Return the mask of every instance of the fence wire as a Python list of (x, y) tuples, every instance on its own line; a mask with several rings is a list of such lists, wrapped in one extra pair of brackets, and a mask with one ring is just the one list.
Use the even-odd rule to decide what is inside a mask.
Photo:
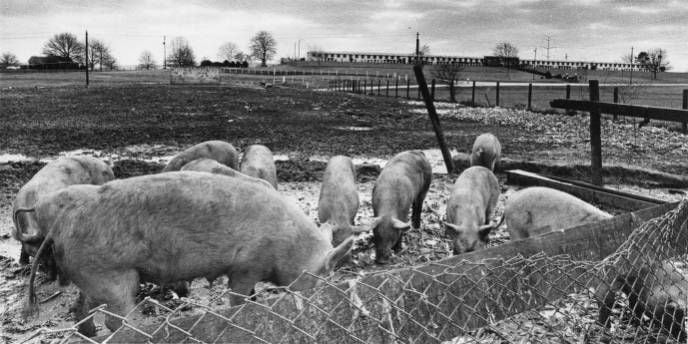
[[(169, 307), (147, 297), (124, 317), (109, 313), (105, 305), (95, 308), (85, 320), (113, 315), (124, 321), (116, 332), (104, 337), (87, 338), (77, 332), (76, 327), (41, 332), (36, 335), (43, 342), (129, 343), (134, 342), (169, 343), (537, 343), (685, 343), (685, 312), (688, 305), (688, 282), (684, 273), (688, 255), (688, 200), (684, 200), (674, 209), (661, 216), (642, 223), (633, 223), (637, 227), (616, 251), (601, 261), (579, 261), (564, 255), (548, 256), (544, 254), (450, 264), (437, 262), (422, 266), (385, 271), (342, 282), (305, 273), (289, 287), (261, 291), (238, 305), (217, 307), (218, 300), (228, 300), (232, 292), (213, 293), (206, 305), (183, 297), (174, 307)], [(319, 283), (316, 288), (298, 291), (300, 283), (312, 284), (314, 278)]]

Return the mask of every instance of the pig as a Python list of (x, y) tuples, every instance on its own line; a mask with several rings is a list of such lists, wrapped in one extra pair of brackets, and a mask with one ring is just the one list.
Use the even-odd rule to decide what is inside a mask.
[(485, 133), (478, 136), (474, 142), (470, 159), (471, 166), (483, 166), (489, 169), (494, 172), (496, 165), (499, 161), (501, 154), (501, 145), (496, 136), (490, 133)]
[(206, 158), (202, 158), (191, 161), (181, 168), (181, 171), (192, 171), (205, 172), (219, 174), (231, 177), (239, 178), (243, 180), (261, 185), (270, 188), (274, 188), (271, 184), (264, 180), (246, 175), (214, 160)]
[(251, 145), (246, 149), (242, 158), (241, 167), (241, 172), (249, 176), (262, 179), (270, 183), (277, 190), (277, 178), (276, 169), (272, 152), (266, 146), (260, 145)]
[(231, 168), (235, 169), (239, 169), (239, 154), (233, 145), (227, 142), (218, 140), (212, 140), (200, 143), (189, 148), (176, 155), (174, 158), (169, 161), (167, 165), (163, 168), (162, 172), (179, 171), (183, 166), (192, 161), (201, 158), (209, 158), (217, 161)]
[[(76, 316), (77, 321), (84, 319), (90, 308), (107, 303), (109, 311), (122, 315), (132, 310), (140, 280), (166, 283), (204, 277), (211, 281), (222, 275), (229, 276), (229, 286), (234, 293), (249, 294), (257, 281), (269, 281), (282, 286), (292, 284), (304, 271), (325, 276), (352, 247), (352, 238), (335, 247), (298, 206), (270, 188), (223, 175), (189, 171), (140, 176), (112, 181), (101, 186), (81, 185), (71, 186), (44, 197), (35, 205), (35, 213), (39, 227), (52, 226), (36, 255), (41, 254), (49, 243), (54, 248), (56, 263), (84, 295)], [(28, 300), (24, 315), (29, 316), (37, 310), (34, 282), (36, 265), (34, 261), (29, 282)], [(96, 334), (92, 318), (79, 325), (79, 331), (88, 337)], [(120, 325), (121, 319), (106, 316), (106, 327), (114, 332)], [(244, 297), (233, 295), (231, 301), (242, 302)], [(301, 288), (309, 287), (308, 283), (302, 283)]]
[[(71, 157), (61, 157), (47, 164), (32, 177), (18, 192), (13, 203), (13, 218), (14, 226), (13, 237), (21, 242), (20, 264), (25, 265), (29, 263), (29, 258), (34, 255), (48, 229), (38, 227), (34, 213), (19, 211), (23, 208), (31, 208), (44, 196), (52, 192), (74, 184), (92, 184), (99, 185), (114, 179), (114, 174), (110, 166), (101, 160), (88, 156), (73, 156)], [(49, 280), (54, 280), (58, 275), (50, 253), (43, 255), (42, 264), (47, 268)]]
[(530, 187), (514, 192), (505, 203), (504, 218), (512, 240), (527, 238), (533, 235), (542, 234), (535, 231), (542, 232), (543, 228), (548, 231), (562, 229), (611, 218), (613, 216), (588, 203), (567, 193), (555, 189), (544, 187)]
[(611, 286), (603, 284), (596, 291), (596, 296), (601, 302), (598, 317), (598, 324), (604, 327), (610, 327), (609, 318), (616, 299), (616, 292), (621, 290), (628, 298), (628, 307), (633, 313), (631, 323), (637, 326), (646, 314), (652, 322), (657, 324), (668, 332), (675, 339), (683, 343), (686, 339), (685, 320), (685, 311), (688, 306), (687, 300), (688, 294), (688, 280), (668, 261), (648, 265), (634, 268), (628, 273), (619, 275), (613, 282)]
[(331, 232), (333, 245), (337, 245), (356, 233), (364, 232), (365, 228), (353, 226), (354, 222), (359, 206), (359, 197), (355, 182), (356, 172), (352, 160), (348, 157), (339, 155), (333, 157), (329, 160), (324, 173), (318, 204), (318, 218), (321, 224), (327, 224)]
[(407, 222), (409, 207), (412, 207), (412, 224), (414, 228), (420, 228), (422, 204), (430, 185), (432, 177), (432, 169), (423, 152), (415, 150), (402, 152), (393, 157), (385, 166), (376, 180), (372, 195), (372, 203), (374, 214), (372, 226), (373, 230), (376, 256), (376, 262), (380, 264), (388, 264), (391, 254), (391, 250), (398, 252), (402, 249), (403, 234), (412, 227)]
[(459, 176), (452, 187), (450, 196), (447, 203), (445, 228), (447, 236), (452, 237), (454, 254), (459, 254), (484, 248), (488, 242), (488, 235), (495, 225), (490, 223), (490, 217), (497, 203), (500, 193), (499, 181), (490, 169), (482, 166), (472, 166), (463, 171)]

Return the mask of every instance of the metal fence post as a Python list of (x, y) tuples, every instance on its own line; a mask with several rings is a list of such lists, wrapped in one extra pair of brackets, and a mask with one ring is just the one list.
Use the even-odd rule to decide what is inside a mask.
[[(601, 137), (601, 128), (600, 113), (597, 109), (590, 112), (590, 132), (591, 154), (591, 183), (600, 186), (603, 184), (602, 175)], [(589, 80), (589, 96), (591, 102), (599, 102), (599, 84), (598, 80)]]

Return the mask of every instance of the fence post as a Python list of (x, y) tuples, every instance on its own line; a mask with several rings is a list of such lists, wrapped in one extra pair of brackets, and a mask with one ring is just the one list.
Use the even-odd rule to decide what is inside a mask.
[(386, 83), (386, 91), (385, 96), (388, 97), (389, 97), (389, 80), (387, 80)]
[[(571, 96), (571, 86), (572, 85), (568, 84), (566, 86), (566, 99), (569, 100), (570, 100)], [(573, 115), (573, 111), (568, 109), (566, 111), (567, 116), (568, 115)]]
[(356, 82), (355, 80), (351, 80), (351, 83), (352, 93), (356, 93)]
[(474, 107), (476, 106), (475, 100), (476, 86), (476, 81), (473, 81), (472, 84), (472, 91), (471, 106)]
[(453, 162), (451, 155), (444, 139), (438, 116), (435, 109), (434, 104), (430, 96), (425, 78), (424, 77), (422, 69), (422, 65), (415, 65), (413, 68), (414, 70), (419, 90), (422, 92), (422, 96), (425, 102), (428, 113), (440, 147), (448, 174), (452, 174), (454, 171)]
[(377, 95), (380, 96), (381, 94), (381, 81), (382, 80), (378, 79), (378, 90)]
[(432, 79), (431, 84), (431, 100), (434, 101), (435, 101), (435, 92), (436, 80), (434, 79)]
[(532, 108), (532, 93), (533, 87), (532, 83), (529, 83), (528, 92), (528, 102), (527, 109), (530, 111)]
[(363, 83), (363, 87), (362, 92), (364, 95), (367, 94), (367, 79), (364, 79)]
[(407, 79), (407, 89), (406, 96), (407, 100), (410, 100), (410, 79)]
[[(619, 102), (619, 89), (618, 87), (614, 87), (613, 92), (613, 103), (615, 103), (615, 104)], [(613, 119), (615, 122), (618, 118), (618, 114), (614, 113), (616, 114), (613, 114)]]
[[(395, 93), (395, 98), (398, 98), (399, 84), (399, 76), (396, 76)], [(389, 90), (389, 80), (387, 80), (388, 88)]]
[[(683, 95), (682, 108), (688, 110), (688, 89), (684, 89), (683, 91)], [(683, 131), (684, 133), (688, 134), (688, 120), (684, 120), (682, 125)]]
[(494, 106), (499, 107), (500, 105), (500, 83), (498, 80), (496, 83), (496, 105)]
[[(590, 132), (591, 154), (591, 180), (592, 184), (600, 186), (603, 184), (601, 172), (602, 168), (601, 145), (601, 134), (600, 111), (594, 110), (590, 112)], [(599, 102), (599, 84), (598, 80), (589, 80), (589, 96), (591, 102)]]

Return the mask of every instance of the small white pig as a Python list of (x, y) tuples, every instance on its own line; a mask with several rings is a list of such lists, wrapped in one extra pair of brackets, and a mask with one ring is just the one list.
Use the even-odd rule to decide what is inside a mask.
[(498, 180), (491, 170), (482, 166), (472, 166), (463, 171), (456, 180), (452, 188), (446, 211), (447, 223), (445, 221), (446, 235), (453, 239), (453, 250), (455, 254), (459, 254), (484, 248), (488, 241), (488, 235), (495, 225), (489, 223), (490, 217), (497, 203), (500, 193)]
[(564, 192), (555, 189), (544, 187), (529, 187), (513, 193), (506, 202), (504, 216), (510, 236), (512, 240), (530, 237), (533, 231), (547, 227), (551, 230), (564, 229), (583, 224), (611, 218), (611, 215), (576, 197)]
[(251, 145), (246, 149), (242, 158), (241, 167), (241, 172), (249, 176), (265, 180), (269, 183), (277, 190), (277, 179), (276, 168), (272, 152), (266, 146), (260, 145)]
[(168, 163), (161, 172), (179, 171), (183, 166), (192, 161), (201, 158), (209, 158), (217, 161), (225, 165), (234, 169), (239, 168), (239, 154), (233, 145), (227, 142), (218, 140), (214, 140), (210, 141), (206, 141), (193, 146), (185, 150), (178, 154), (172, 159)]
[(329, 161), (323, 176), (323, 180), (318, 203), (318, 217), (321, 224), (325, 224), (331, 226), (332, 236), (332, 244), (336, 246), (355, 233), (366, 231), (360, 227), (353, 226), (354, 222), (359, 206), (359, 197), (355, 182), (355, 169), (352, 160), (345, 156), (333, 156)]
[(473, 144), (471, 156), (471, 166), (479, 165), (488, 168), (493, 172), (496, 164), (498, 164), (501, 154), (501, 145), (496, 136), (490, 133), (485, 133), (478, 136)]

